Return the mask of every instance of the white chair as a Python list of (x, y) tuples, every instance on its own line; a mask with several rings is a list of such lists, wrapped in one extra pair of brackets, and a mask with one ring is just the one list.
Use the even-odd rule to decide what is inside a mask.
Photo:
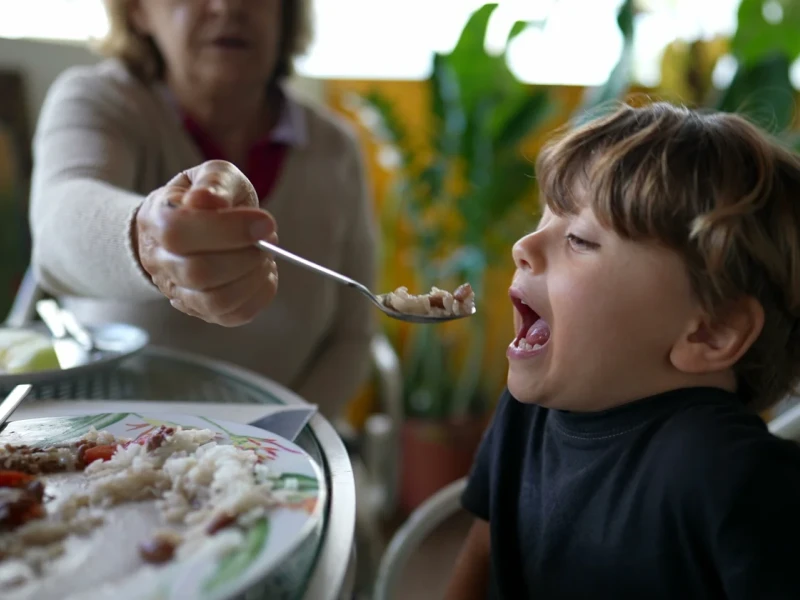
[(430, 534), (461, 509), (460, 499), (468, 481), (464, 478), (450, 484), (429, 498), (415, 510), (395, 534), (381, 560), (373, 591), (373, 600), (394, 600), (405, 568), (410, 558)]

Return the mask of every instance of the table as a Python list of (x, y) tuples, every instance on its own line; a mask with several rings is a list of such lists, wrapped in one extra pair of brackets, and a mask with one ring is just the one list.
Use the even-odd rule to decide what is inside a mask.
[[(141, 353), (121, 363), (117, 369), (71, 380), (36, 386), (31, 399), (134, 400), (279, 404), (295, 404), (304, 402), (299, 396), (266, 378), (230, 364), (186, 353), (150, 346)], [(282, 584), (296, 589), (292, 597), (304, 600), (337, 600), (351, 597), (354, 581), (355, 486), (351, 464), (343, 442), (329, 422), (318, 413), (295, 441), (324, 469), (330, 494), (323, 527), (317, 536), (311, 537), (304, 555), (309, 559), (294, 561), (281, 576), (286, 580)], [(252, 600), (260, 596), (247, 593), (246, 600)]]

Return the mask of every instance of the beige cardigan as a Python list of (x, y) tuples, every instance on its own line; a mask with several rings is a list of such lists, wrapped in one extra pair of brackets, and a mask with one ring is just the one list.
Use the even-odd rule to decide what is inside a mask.
[[(133, 214), (148, 193), (164, 184), (177, 173), (204, 161), (160, 87), (141, 84), (117, 61), (107, 61), (95, 66), (70, 68), (53, 84), (44, 103), (34, 141), (34, 166), (30, 214), (33, 242), (33, 267), (42, 287), (57, 295), (86, 322), (128, 322), (148, 330), (153, 344), (194, 352), (249, 368), (288, 386), (332, 416), (357, 390), (367, 374), (369, 342), (374, 331), (374, 312), (357, 293), (292, 265), (279, 262), (279, 290), (275, 301), (251, 323), (233, 330), (209, 324), (174, 310), (141, 269), (131, 249), (129, 233)], [(277, 220), (282, 247), (373, 286), (377, 233), (356, 139), (337, 118), (319, 109), (300, 104), (305, 113), (307, 144), (292, 148), (266, 207)]]

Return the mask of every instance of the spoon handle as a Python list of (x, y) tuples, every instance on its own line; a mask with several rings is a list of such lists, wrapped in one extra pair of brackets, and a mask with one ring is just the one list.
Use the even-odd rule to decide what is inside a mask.
[(277, 255), (290, 262), (296, 265), (324, 276), (328, 278), (372, 296), (372, 295), (366, 287), (352, 279), (332, 270), (287, 251), (266, 241), (261, 240), (255, 243), (263, 251)]

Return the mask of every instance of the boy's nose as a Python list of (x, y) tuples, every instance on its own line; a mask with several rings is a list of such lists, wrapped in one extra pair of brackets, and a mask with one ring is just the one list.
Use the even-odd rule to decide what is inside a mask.
[(522, 238), (515, 243), (512, 249), (512, 257), (518, 270), (529, 271), (535, 274), (543, 271), (545, 261), (537, 236), (539, 232), (534, 232)]

